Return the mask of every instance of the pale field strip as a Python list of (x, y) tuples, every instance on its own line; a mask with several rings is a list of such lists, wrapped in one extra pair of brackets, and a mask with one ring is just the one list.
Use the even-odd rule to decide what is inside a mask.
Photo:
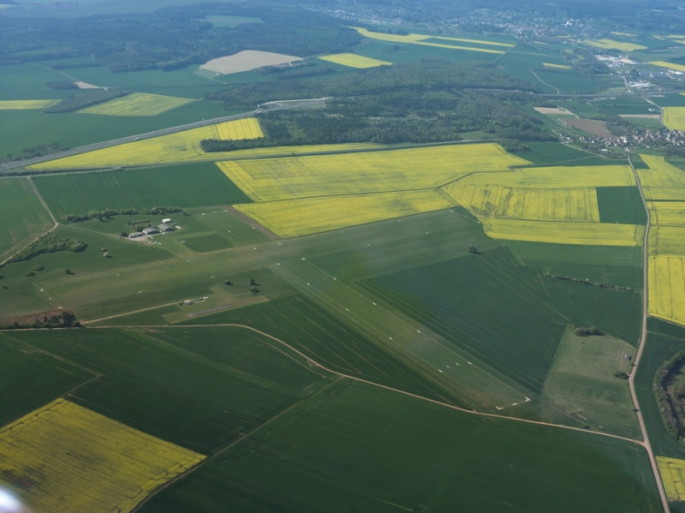
[(68, 169), (130, 166), (202, 160), (212, 160), (230, 152), (224, 152), (217, 154), (204, 152), (201, 147), (201, 140), (206, 139), (237, 140), (250, 139), (263, 136), (258, 120), (254, 118), (246, 118), (238, 120), (189, 130), (140, 141), (136, 141), (42, 163), (30, 166), (31, 169)]
[(666, 61), (650, 61), (647, 63), (655, 66), (664, 67), (671, 70), (685, 72), (685, 65), (673, 63)]
[(685, 501), (685, 460), (672, 458), (661, 456), (656, 456), (657, 462), (667, 496), (671, 501)]
[(591, 245), (621, 246), (628, 247), (640, 245), (644, 229), (642, 226), (622, 224), (566, 221), (543, 221), (497, 218), (485, 218), (481, 220), (486, 233), (490, 237), (497, 239), (564, 244)]
[(155, 116), (189, 103), (197, 101), (193, 99), (176, 97), (146, 93), (140, 93), (136, 92), (131, 94), (102, 103), (81, 109), (75, 112), (82, 114), (91, 114), (117, 116)]
[(685, 256), (658, 254), (649, 257), (648, 266), (649, 288), (649, 314), (663, 319), (680, 323), (685, 323)]
[(0, 100), (0, 110), (37, 110), (46, 108), (60, 101), (61, 100), (34, 99), (32, 100)]
[(651, 223), (660, 227), (667, 225), (681, 226), (685, 227), (685, 202), (673, 201), (647, 201), (647, 207), (650, 211)]
[(506, 53), (502, 50), (499, 50), (459, 45), (445, 44), (424, 41), (428, 39), (439, 39), (448, 41), (467, 42), (477, 44), (508, 47), (515, 46), (510, 44), (483, 40), (456, 38), (418, 34), (409, 34), (405, 35), (387, 34), (369, 31), (360, 27), (352, 27), (361, 35), (368, 38), (387, 42), (406, 43), (460, 50), (466, 50), (486, 53), (501, 54)]
[(256, 201), (266, 201), (345, 194), (372, 193), (433, 188), (475, 171), (504, 171), (515, 165), (522, 165), (529, 162), (507, 153), (496, 143), (459, 145), (350, 153), (345, 154), (217, 162), (220, 169), (249, 196)]
[(274, 233), (282, 237), (294, 237), (412, 215), (451, 207), (454, 205), (436, 190), (397, 192), (350, 196), (338, 196), (319, 198), (288, 200), (236, 205), (236, 209), (250, 217)]
[(672, 130), (678, 130), (682, 131), (685, 130), (685, 107), (662, 107), (663, 115), (662, 123), (669, 129)]
[(566, 70), (571, 70), (572, 68), (571, 66), (567, 65), (552, 63), (546, 62), (542, 62), (543, 66), (548, 68)]
[(620, 37), (637, 37), (637, 34), (614, 31), (610, 34)]
[(560, 189), (555, 188), (543, 189), (535, 189), (515, 188), (497, 185), (470, 185), (460, 186), (458, 182), (444, 189), (453, 199), (479, 217), (498, 217), (540, 220), (575, 221), (600, 222), (600, 217), (596, 189), (591, 187)]
[(576, 116), (575, 114), (567, 109), (563, 108), (539, 107), (535, 107), (533, 109), (542, 114), (549, 115), (565, 115)]
[(201, 65), (198, 69), (211, 71), (220, 74), (229, 74), (242, 72), (260, 68), (260, 67), (282, 65), (303, 60), (300, 57), (277, 53), (254, 50), (245, 50), (238, 53), (213, 59)]
[(366, 69), (386, 65), (390, 65), (394, 64), (390, 62), (363, 56), (352, 53), (339, 53), (337, 54), (333, 54), (320, 56), (319, 59), (341, 65), (358, 69)]
[(685, 192), (685, 172), (677, 167), (667, 162), (663, 156), (657, 156), (644, 154), (640, 154), (640, 156), (650, 169), (637, 169), (646, 199), (676, 199), (680, 197), (680, 190)]
[(630, 52), (632, 51), (643, 50), (648, 47), (641, 45), (633, 43), (618, 41), (606, 38), (603, 39), (593, 40), (586, 40), (582, 42), (586, 44), (597, 48), (606, 49), (613, 49)]
[(631, 186), (636, 185), (635, 178), (629, 165), (603, 165), (601, 166), (566, 166), (523, 168), (517, 168), (511, 171), (495, 174), (488, 174), (475, 172), (452, 185), (484, 185), (495, 184), (503, 186), (533, 188), (567, 188), (590, 187)]
[(23, 499), (30, 510), (42, 513), (94, 513), (129, 512), (153, 490), (201, 462), (205, 456), (152, 436), (63, 399), (58, 399), (2, 428), (0, 432), (0, 459), (4, 470), (15, 476), (27, 485), (22, 490)]

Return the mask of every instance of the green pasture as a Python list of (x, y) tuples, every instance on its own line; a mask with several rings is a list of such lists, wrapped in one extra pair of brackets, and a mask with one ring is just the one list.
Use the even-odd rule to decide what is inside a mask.
[(637, 439), (641, 438), (636, 416), (634, 412), (627, 379), (616, 377), (616, 373), (631, 374), (636, 349), (625, 342), (609, 336), (593, 336), (585, 337), (577, 336), (569, 327), (563, 338), (546, 379), (540, 402), (541, 416), (544, 420), (558, 424), (567, 424), (575, 422), (577, 426)]
[(634, 224), (644, 225), (647, 220), (645, 209), (638, 187), (600, 187), (596, 190), (600, 217), (600, 221), (604, 223), (611, 223)]
[(559, 90), (560, 93), (593, 93), (603, 89), (607, 88), (609, 84), (602, 80), (583, 75), (573, 71), (559, 70), (539, 70), (535, 73), (540, 79), (554, 88)]
[(656, 96), (652, 99), (655, 103), (661, 107), (681, 107), (685, 106), (685, 95), (679, 94), (666, 94), (662, 96)]
[(206, 234), (204, 235), (199, 235), (185, 238), (185, 245), (193, 251), (202, 252), (214, 251), (230, 247), (230, 244), (223, 238), (215, 234)]
[(654, 393), (653, 386), (656, 373), (662, 365), (677, 353), (685, 349), (685, 328), (656, 319), (650, 318), (648, 325), (649, 330), (647, 342), (635, 380), (636, 390), (652, 446), (656, 455), (685, 459), (685, 445), (678, 441), (667, 431), (661, 418), (660, 407), (657, 402)]
[(263, 21), (259, 18), (253, 17), (222, 15), (209, 15), (205, 17), (205, 21), (209, 22), (215, 27), (222, 27), (233, 28), (242, 24), (255, 23), (259, 23)]
[(23, 243), (27, 243), (39, 233), (48, 229), (52, 226), (52, 221), (36, 195), (29, 179), (22, 178), (14, 179), (0, 179), (0, 260), (9, 255), (12, 249)]
[(658, 110), (652, 105), (644, 100), (640, 97), (632, 95), (628, 95), (626, 96), (621, 96), (611, 99), (604, 99), (592, 102), (592, 105), (607, 112), (618, 115), (623, 114), (658, 114)]
[(95, 374), (45, 353), (36, 351), (21, 344), (4, 335), (0, 334), (0, 385), (2, 392), (0, 399), (0, 426), (18, 418), (64, 394), (91, 379), (95, 378)]
[(85, 215), (92, 211), (101, 211), (107, 209), (125, 209), (129, 208), (144, 209), (159, 206), (174, 206), (184, 208), (200, 207), (252, 202), (249, 198), (222, 173), (213, 163), (204, 162), (174, 166), (93, 173), (64, 174), (36, 177), (35, 182), (55, 216), (63, 221), (70, 214)]
[(606, 159), (590, 153), (556, 142), (525, 142), (528, 149), (517, 151), (512, 153), (531, 162), (536, 166), (581, 166), (604, 165), (618, 163), (625, 163), (623, 159), (619, 161)]
[(205, 454), (214, 452), (288, 407), (310, 395), (328, 376), (309, 368), (297, 355), (286, 355), (265, 338), (247, 330), (224, 328), (153, 330), (88, 329), (56, 332), (42, 331), (4, 334), (10, 339), (18, 341), (38, 351), (44, 351), (102, 377), (68, 393), (71, 400), (143, 431)]
[(124, 116), (90, 115), (75, 113), (60, 113), (48, 114), (36, 110), (2, 111), (3, 122), (0, 126), (0, 137), (2, 141), (0, 157), (20, 151), (24, 148), (56, 143), (69, 148), (125, 137), (160, 129), (226, 115), (221, 105), (215, 102), (200, 101), (191, 103), (155, 116), (142, 116), (133, 118)]
[(636, 328), (630, 318), (640, 314), (639, 296), (576, 283), (563, 282), (550, 278), (543, 280), (538, 272), (519, 265), (507, 249), (498, 249), (402, 272), (385, 275), (363, 282), (367, 289), (409, 316), (440, 334), (453, 345), (465, 348), (481, 360), (533, 392), (540, 391), (545, 376), (553, 359), (566, 324), (582, 326), (588, 323), (602, 327), (608, 332), (634, 343)]
[(594, 246), (529, 242), (508, 241), (507, 245), (517, 259), (522, 263), (539, 269), (548, 274), (555, 274), (580, 279), (588, 278), (591, 282), (600, 282), (627, 287), (641, 291), (643, 284), (642, 266), (643, 262), (641, 247)]
[(326, 390), (258, 431), (228, 451), (211, 460), (199, 470), (156, 495), (140, 510), (145, 513), (217, 513), (229, 510), (258, 513), (326, 511), (332, 513), (356, 511), (379, 513), (402, 511), (467, 511), (477, 513), (531, 512), (590, 513), (612, 511), (643, 513), (656, 511), (660, 504), (646, 454), (641, 447), (621, 440), (467, 414), (363, 384), (342, 383)]
[(318, 362), (336, 371), (366, 379), (429, 397), (444, 399), (443, 392), (440, 387), (423, 379), (409, 365), (368, 338), (355, 331), (337, 316), (325, 310), (302, 295), (298, 295), (235, 310), (231, 309), (201, 318), (186, 321), (182, 324), (219, 324), (232, 323), (249, 325), (283, 340)]

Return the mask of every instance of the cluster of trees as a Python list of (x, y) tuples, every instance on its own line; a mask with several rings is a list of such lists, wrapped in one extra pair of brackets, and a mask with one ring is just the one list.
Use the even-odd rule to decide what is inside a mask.
[(527, 82), (501, 75), (486, 65), (468, 65), (432, 59), (423, 61), (318, 79), (283, 81), (254, 84), (208, 95), (211, 99), (224, 101), (226, 108), (246, 108), (277, 99), (297, 99), (326, 96), (333, 97), (324, 109), (273, 111), (260, 119), (266, 137), (262, 139), (235, 141), (204, 140), (202, 144), (204, 151), (227, 151), (265, 146), (365, 142), (389, 144), (406, 142), (421, 143), (459, 140), (462, 132), (480, 131), (507, 140), (543, 140), (552, 139), (543, 122), (528, 109), (535, 97), (528, 93), (535, 88)]
[(121, 215), (165, 215), (173, 213), (184, 213), (183, 209), (175, 206), (157, 206), (146, 209), (137, 209), (133, 208), (121, 209), (106, 209), (98, 211), (95, 210), (91, 211), (84, 215), (74, 214), (70, 214), (66, 216), (65, 220), (69, 223), (85, 221), (93, 219), (98, 219), (101, 221), (111, 220), (114, 216)]
[(603, 336), (604, 334), (599, 328), (595, 327), (579, 327), (574, 330), (575, 335), (582, 337), (597, 336)]
[(667, 429), (676, 439), (681, 439), (685, 434), (685, 383), (677, 383), (677, 379), (685, 366), (685, 351), (681, 351), (663, 364), (656, 373), (654, 384), (654, 388), (657, 401), (660, 407), (662, 418)]
[(84, 242), (68, 238), (48, 235), (31, 244), (10, 259), (7, 263), (26, 261), (31, 259), (41, 254), (58, 252), (63, 251), (80, 252), (85, 251), (88, 245)]
[(46, 155), (60, 151), (66, 150), (67, 146), (57, 143), (49, 143), (51, 144), (46, 144), (27, 147), (18, 152), (8, 154), (3, 157), (0, 162), (9, 162), (27, 159), (44, 155)]
[(25, 329), (43, 329), (66, 328), (73, 328), (82, 326), (73, 312), (63, 311), (57, 314), (45, 315), (41, 318), (36, 318), (35, 320), (28, 322), (15, 320), (11, 322), (0, 322), (0, 330)]
[(112, 89), (100, 89), (81, 92), (74, 95), (44, 109), (44, 113), (62, 113), (71, 112), (94, 105), (131, 94), (132, 91)]
[[(148, 69), (173, 70), (246, 49), (271, 51), (300, 56), (343, 51), (361, 40), (359, 34), (339, 20), (295, 6), (261, 6), (252, 2), (232, 3), (214, 3), (169, 7), (150, 12), (99, 15), (84, 17), (72, 16), (50, 17), (0, 17), (0, 64), (15, 64), (38, 60), (83, 57), (118, 72)], [(209, 15), (223, 15), (259, 18), (260, 23), (246, 23), (231, 27), (214, 26), (204, 18)]]

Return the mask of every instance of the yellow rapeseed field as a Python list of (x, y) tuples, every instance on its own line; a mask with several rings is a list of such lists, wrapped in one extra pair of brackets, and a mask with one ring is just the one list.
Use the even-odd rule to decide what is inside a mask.
[(649, 289), (648, 308), (650, 315), (679, 323), (685, 323), (685, 256), (666, 255), (658, 254), (649, 257), (648, 266)]
[(412, 34), (402, 35), (390, 34), (375, 32), (359, 27), (352, 27), (359, 32), (358, 33), (367, 38), (390, 42), (413, 43), (429, 38), (432, 36), (417, 34)]
[(509, 43), (498, 42), (480, 39), (474, 39), (453, 37), (443, 36), (428, 36), (432, 39), (469, 43), (502, 47), (511, 48), (515, 46), (515, 44)]
[(657, 225), (651, 227), (649, 241), (648, 240), (650, 254), (659, 255), (670, 255), (685, 256), (685, 226), (661, 226)]
[(140, 141), (136, 141), (34, 165), (31, 169), (92, 168), (143, 165), (162, 163), (202, 160), (213, 160), (233, 154), (231, 152), (215, 153), (205, 153), (202, 149), (200, 143), (204, 139), (238, 140), (263, 136), (257, 118), (247, 118), (222, 123)]
[(685, 501), (685, 460), (665, 457), (657, 455), (656, 459), (668, 499), (672, 501)]
[(340, 53), (336, 54), (332, 54), (319, 57), (322, 60), (358, 69), (364, 69), (376, 67), (384, 65), (391, 65), (391, 62), (385, 61), (350, 53)]
[(447, 208), (454, 205), (438, 192), (430, 190), (372, 194), (353, 196), (336, 196), (321, 198), (300, 199), (236, 205), (235, 208), (252, 218), (274, 233), (282, 237), (293, 237), (342, 228)]
[(616, 50), (629, 52), (639, 50), (643, 50), (647, 48), (646, 46), (633, 43), (623, 42), (605, 38), (606, 39), (590, 40), (585, 40), (584, 43), (591, 46), (603, 49), (616, 49)]
[(484, 218), (482, 222), (487, 235), (493, 238), (499, 239), (566, 244), (595, 245), (622, 246), (638, 246), (641, 242), (644, 228), (640, 226), (623, 224), (585, 222), (563, 221), (542, 221), (500, 218)]
[(677, 167), (667, 162), (663, 156), (659, 156), (640, 154), (641, 158), (647, 165), (650, 169), (637, 169), (646, 199), (676, 199), (680, 197), (680, 191), (685, 191), (685, 172)]
[(399, 191), (439, 186), (466, 174), (477, 171), (505, 171), (509, 166), (526, 164), (528, 162), (507, 153), (498, 145), (489, 143), (378, 151), (366, 151), (333, 155), (308, 156), (288, 158), (261, 159), (219, 162), (219, 166), (230, 179), (255, 201), (265, 201), (342, 194)]
[(596, 192), (594, 188), (560, 188), (541, 189), (515, 188), (497, 185), (468, 185), (460, 187), (458, 182), (445, 189), (453, 199), (479, 217), (504, 217), (537, 220), (563, 220), (599, 222), (599, 211)]
[(543, 66), (549, 68), (555, 69), (568, 70), (572, 69), (572, 67), (568, 65), (556, 64), (557, 63), (542, 62)]
[(635, 185), (635, 180), (631, 168), (626, 165), (605, 165), (601, 166), (567, 166), (524, 168), (518, 168), (510, 172), (495, 174), (475, 173), (455, 183), (454, 186), (476, 184), (494, 184), (513, 187), (538, 188), (563, 188), (586, 187), (627, 186)]
[(663, 225), (680, 226), (685, 227), (685, 202), (679, 201), (648, 201), (647, 205), (650, 212), (650, 216), (652, 225), (665, 226)]
[(58, 102), (60, 100), (0, 100), (0, 110), (31, 110), (35, 109), (38, 110), (43, 109)]
[(648, 63), (656, 66), (663, 67), (676, 71), (685, 71), (685, 65), (674, 63), (673, 63), (666, 61), (651, 61)]
[(131, 94), (102, 103), (81, 109), (76, 112), (80, 113), (119, 116), (154, 116), (186, 104), (196, 100), (155, 94), (136, 92)]
[(0, 430), (0, 458), (3, 470), (22, 483), (21, 498), (30, 511), (45, 513), (96, 513), (129, 512), (154, 489), (202, 461), (204, 456), (149, 435), (65, 400), (59, 399), (15, 421)]
[(685, 107), (663, 107), (663, 116), (662, 120), (664, 125), (668, 128), (672, 130), (678, 130), (682, 131), (685, 130)]
[[(487, 48), (450, 44), (450, 41), (494, 46), (497, 47), (513, 47), (513, 44), (489, 41), (484, 40), (437, 36), (411, 33), (406, 35), (400, 35), (375, 32), (359, 27), (353, 27), (363, 36), (372, 39), (389, 42), (415, 44), (429, 46), (460, 50), (464, 50), (487, 53), (499, 54), (503, 54), (504, 50), (489, 49)], [(445, 43), (435, 42), (436, 41), (445, 41)], [(425, 41), (429, 39), (434, 41)]]

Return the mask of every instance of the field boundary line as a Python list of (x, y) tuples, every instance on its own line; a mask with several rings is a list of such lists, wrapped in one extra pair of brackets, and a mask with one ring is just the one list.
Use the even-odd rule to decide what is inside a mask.
[(323, 392), (341, 381), (342, 377), (339, 377), (326, 384), (310, 395), (297, 401), (273, 416), (253, 428), (253, 429), (234, 440), (214, 453), (206, 456), (202, 461), (166, 482), (151, 492), (131, 510), (131, 513), (136, 513), (141, 508), (150, 500), (172, 485), (181, 480), (235, 447), (262, 429), (271, 424), (283, 416), (304, 403), (309, 402), (318, 396)]
[(645, 447), (644, 442), (626, 437), (582, 428), (540, 421), (506, 416), (499, 414), (479, 411), (458, 406), (410, 392), (333, 370), (310, 357), (286, 342), (270, 334), (248, 325), (228, 323), (223, 324), (199, 325), (190, 324), (184, 325), (124, 326), (97, 326), (90, 329), (116, 329), (151, 328), (162, 329), (166, 328), (175, 329), (192, 329), (212, 327), (228, 327), (245, 329), (259, 334), (277, 343), (286, 347), (303, 358), (313, 366), (321, 369), (339, 377), (397, 393), (464, 413), (505, 420), (574, 431), (601, 436), (624, 441), (640, 446)]
[(643, 291), (641, 331), (637, 352), (634, 361), (634, 367), (628, 378), (631, 396), (643, 439), (643, 443), (649, 458), (664, 512), (669, 513), (670, 507), (656, 459), (648, 434), (642, 411), (640, 407), (635, 385), (635, 380), (648, 338), (649, 294), (649, 240), (651, 225), (651, 214), (646, 201), (639, 174), (629, 155), (628, 162), (633, 172), (645, 212), (646, 218), (642, 244), (643, 262)]

